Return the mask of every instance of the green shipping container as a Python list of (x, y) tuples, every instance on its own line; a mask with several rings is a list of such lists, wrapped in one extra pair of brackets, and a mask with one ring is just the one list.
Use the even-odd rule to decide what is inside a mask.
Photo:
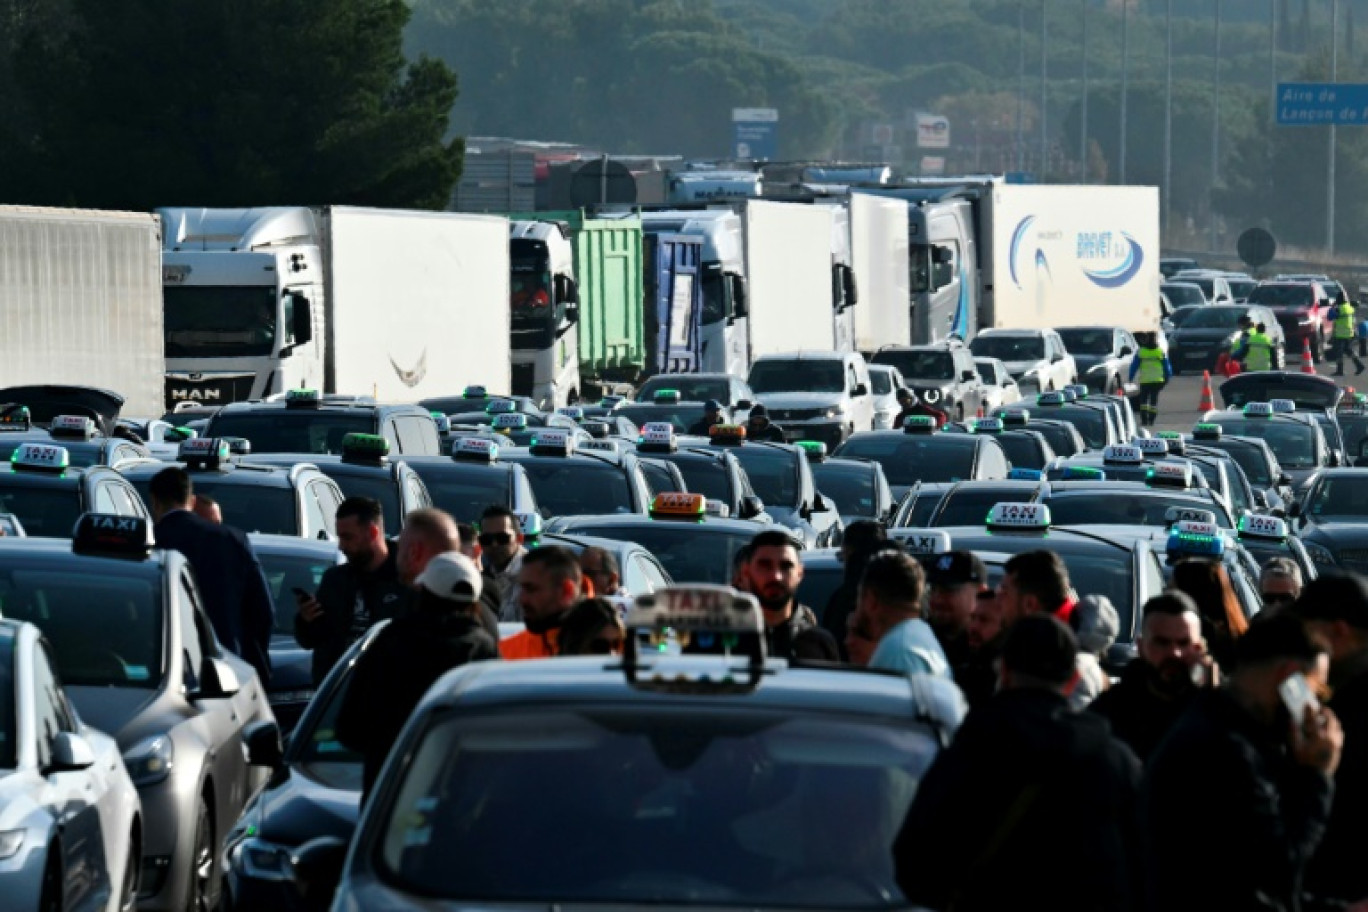
[(579, 301), (578, 343), (581, 375), (593, 379), (635, 381), (645, 368), (646, 354), (643, 314), (642, 230), (639, 218), (607, 219), (587, 219), (581, 210), (508, 214), (509, 220), (536, 220), (566, 223), (570, 228)]

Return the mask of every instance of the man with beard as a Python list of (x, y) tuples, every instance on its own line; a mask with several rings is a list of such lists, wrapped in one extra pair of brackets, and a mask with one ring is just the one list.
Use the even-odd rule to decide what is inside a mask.
[(883, 523), (872, 520), (855, 520), (846, 527), (840, 550), (840, 558), (843, 568), (842, 582), (830, 596), (822, 616), (822, 625), (838, 643), (845, 643), (847, 622), (858, 606), (858, 588), (865, 566), (874, 553), (885, 548), (897, 549), (897, 544), (889, 541)]
[(960, 667), (969, 660), (970, 652), (968, 630), (972, 613), (978, 600), (979, 593), (987, 589), (987, 570), (982, 560), (970, 551), (953, 551), (928, 558), (925, 563), (927, 584), (929, 588), (927, 620), (936, 636), (952, 669)]
[(977, 593), (975, 604), (971, 612), (966, 634), (969, 658), (961, 665), (953, 669), (955, 679), (971, 708), (981, 704), (994, 694), (997, 686), (998, 672), (996, 667), (1005, 635), (1001, 608), (994, 591), (985, 589)]
[(838, 646), (830, 633), (818, 626), (815, 613), (809, 608), (796, 602), (796, 593), (803, 576), (803, 567), (796, 546), (787, 533), (776, 530), (768, 530), (755, 535), (750, 545), (751, 553), (746, 570), (746, 589), (760, 601), (766, 628), (766, 637), (769, 654), (781, 658), (840, 662)]
[(558, 653), (559, 628), (566, 614), (580, 598), (583, 576), (577, 556), (567, 548), (560, 546), (545, 546), (527, 552), (522, 558), (518, 589), (522, 618), (526, 630), (500, 641), (500, 651), (503, 658), (512, 660), (555, 657)]
[(1109, 720), (1115, 736), (1127, 743), (1142, 760), (1146, 761), (1202, 688), (1214, 684), (1214, 666), (1202, 640), (1200, 616), (1192, 599), (1182, 592), (1170, 590), (1150, 599), (1144, 607), (1142, 632), (1137, 641), (1138, 656), (1125, 669), (1119, 682), (1102, 693), (1088, 708)]
[(869, 662), (869, 667), (909, 674), (924, 674), (951, 677), (949, 663), (931, 628), (921, 617), (921, 603), (925, 577), (921, 565), (910, 555), (897, 552), (886, 552), (875, 555), (868, 563), (860, 584), (857, 618), (869, 620), (878, 644)]

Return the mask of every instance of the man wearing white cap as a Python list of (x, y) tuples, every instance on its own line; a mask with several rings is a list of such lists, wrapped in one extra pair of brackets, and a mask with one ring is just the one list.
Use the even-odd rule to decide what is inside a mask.
[(481, 625), (478, 612), (483, 577), (473, 561), (456, 551), (434, 555), (414, 582), (417, 592), (411, 611), (387, 625), (358, 659), (337, 722), (337, 738), (346, 746), (362, 754), (364, 761), (363, 795), (368, 795), (387, 756), (407, 720), (429, 687), (448, 670), (469, 662), (499, 658), (498, 646)]

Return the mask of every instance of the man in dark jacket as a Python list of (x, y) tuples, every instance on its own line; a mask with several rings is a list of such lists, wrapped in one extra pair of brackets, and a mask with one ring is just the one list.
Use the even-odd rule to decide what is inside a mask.
[(322, 576), (316, 595), (296, 592), (295, 638), (302, 648), (313, 652), (312, 670), (315, 687), (320, 683), (347, 649), (375, 623), (398, 616), (407, 607), (408, 593), (399, 575), (395, 553), (384, 536), (382, 504), (371, 498), (354, 497), (344, 500), (337, 510), (336, 521), (339, 548), (347, 559), (345, 564), (328, 568)]
[(1363, 860), (1363, 827), (1368, 824), (1368, 583), (1359, 575), (1324, 576), (1307, 584), (1292, 611), (1330, 646), (1330, 682), (1334, 695), (1328, 704), (1344, 728), (1343, 756), (1335, 776), (1334, 800), (1327, 829), (1307, 872), (1306, 891), (1320, 898), (1350, 903), (1368, 899), (1368, 867)]
[(448, 670), (470, 662), (498, 659), (498, 647), (482, 627), (475, 613), (481, 586), (480, 570), (467, 558), (455, 552), (434, 556), (417, 581), (418, 591), (411, 611), (389, 624), (360, 655), (337, 718), (336, 733), (341, 743), (364, 756), (363, 795), (369, 795), (385, 760), (408, 719), (430, 686)]
[(786, 442), (781, 426), (770, 422), (767, 408), (762, 404), (756, 403), (750, 411), (745, 426), (748, 440), (763, 441), (782, 443)]
[(797, 602), (796, 593), (803, 577), (803, 567), (796, 547), (787, 533), (775, 529), (758, 533), (751, 541), (752, 552), (747, 568), (748, 591), (756, 597), (760, 603), (765, 622), (769, 654), (781, 658), (803, 659), (836, 662), (840, 661), (839, 649), (830, 633), (818, 626), (815, 612)]
[(190, 475), (179, 467), (169, 467), (154, 475), (149, 486), (156, 544), (159, 548), (179, 550), (191, 565), (204, 606), (219, 643), (254, 667), (264, 689), (269, 685), (271, 674), (269, 647), (274, 624), (274, 604), (259, 562), (246, 535), (232, 527), (210, 523), (191, 512), (194, 496)]
[(971, 551), (952, 551), (942, 554), (932, 555), (924, 559), (928, 589), (927, 620), (939, 641), (952, 669), (959, 668), (970, 659), (968, 632), (971, 615), (981, 592), (987, 591), (987, 570), (982, 560)]
[(704, 405), (704, 417), (690, 426), (687, 432), (689, 435), (706, 437), (710, 435), (711, 429), (715, 426), (723, 423), (722, 405), (717, 399), (708, 399)]
[(1130, 746), (1143, 761), (1147, 760), (1169, 730), (1200, 692), (1199, 688), (1212, 685), (1214, 666), (1201, 638), (1201, 620), (1195, 604), (1189, 596), (1176, 590), (1170, 590), (1150, 599), (1144, 606), (1142, 633), (1137, 642), (1138, 656), (1126, 667), (1119, 682), (1101, 694), (1088, 708), (1107, 719), (1115, 735)]
[(1141, 769), (1133, 753), (1111, 735), (1104, 721), (1092, 714), (1071, 712), (1064, 693), (1074, 679), (1077, 645), (1071, 630), (1051, 616), (1026, 616), (1012, 627), (1004, 643), (1000, 691), (981, 706), (970, 711), (951, 746), (939, 755), (923, 779), (893, 849), (898, 882), (911, 905), (960, 911), (1022, 909), (1101, 911), (1131, 909), (1139, 886), (1136, 874), (1137, 836), (1133, 823)]
[[(456, 552), (468, 557), (479, 567), (478, 543), (475, 556), (466, 552), (459, 526), (451, 515), (437, 508), (425, 508), (409, 512), (395, 549), (399, 578), (410, 592), (417, 589), (417, 581), (432, 559), (440, 554)], [(487, 570), (481, 569), (482, 583), (477, 616), (489, 636), (497, 643), (499, 639), (498, 615), (499, 603), (489, 601), (485, 587), (489, 585), (490, 575)]]
[(897, 544), (889, 541), (883, 524), (874, 520), (855, 520), (846, 527), (840, 550), (843, 573), (842, 582), (829, 598), (822, 617), (822, 625), (839, 645), (845, 640), (847, 620), (858, 606), (858, 588), (865, 566), (872, 555), (883, 548), (898, 550)]
[(1322, 836), (1330, 811), (1333, 775), (1344, 738), (1332, 711), (1307, 706), (1296, 724), (1280, 695), (1280, 684), (1299, 673), (1313, 691), (1326, 685), (1329, 664), (1323, 643), (1313, 637), (1299, 619), (1286, 613), (1255, 621), (1237, 642), (1235, 671), (1222, 688), (1202, 693), (1175, 725), (1150, 759), (1142, 789), (1141, 816), (1147, 872), (1147, 908), (1156, 912), (1205, 912), (1209, 910), (1298, 910), (1303, 873)]
[(969, 656), (960, 666), (952, 668), (955, 680), (971, 709), (989, 700), (996, 693), (998, 679), (997, 664), (1005, 637), (1001, 608), (993, 590), (987, 589), (978, 592), (966, 634)]

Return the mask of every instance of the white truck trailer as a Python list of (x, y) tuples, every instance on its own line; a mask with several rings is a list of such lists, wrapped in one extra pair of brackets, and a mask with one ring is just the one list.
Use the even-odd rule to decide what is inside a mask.
[(854, 315), (855, 350), (871, 354), (887, 344), (905, 345), (911, 342), (911, 307), (908, 264), (908, 210), (904, 200), (853, 193), (849, 196), (852, 261), (861, 303), (851, 311)]
[(749, 200), (742, 206), (748, 287), (749, 363), (764, 354), (801, 351), (831, 351), (835, 347), (832, 290), (832, 241), (835, 216), (830, 206)]
[(163, 405), (163, 354), (160, 228), (152, 214), (2, 206), (0, 212), (0, 348), (4, 355), (0, 386), (65, 384), (101, 387), (124, 396), (123, 414), (160, 415)]
[(411, 401), (458, 392), (468, 385), (484, 385), (492, 392), (508, 392), (510, 382), (508, 221), (497, 216), (337, 207), (274, 207), (246, 209), (161, 208), (164, 224), (163, 279), (165, 287), (166, 406), (187, 401), (214, 404), (258, 398), (300, 387), (374, 396), (383, 401)]

